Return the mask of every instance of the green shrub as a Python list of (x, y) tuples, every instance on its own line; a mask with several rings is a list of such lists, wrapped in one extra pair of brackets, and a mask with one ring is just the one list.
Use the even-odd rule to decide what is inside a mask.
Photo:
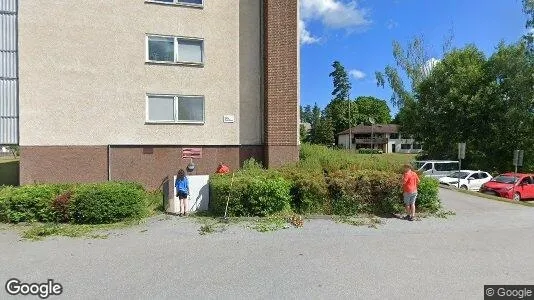
[(290, 204), (291, 198), (290, 193), (291, 183), (276, 172), (263, 170), (261, 171), (255, 169), (242, 171), (233, 174), (234, 178), (232, 184), (232, 175), (213, 175), (210, 179), (210, 210), (217, 215), (223, 215), (225, 210), (227, 199), (229, 199), (228, 210), (228, 215), (233, 216), (265, 216), (290, 209)]
[(307, 171), (294, 167), (287, 167), (280, 170), (281, 174), (292, 183), (291, 188), (291, 198), (292, 196), (291, 206), (294, 212), (301, 214), (332, 214), (332, 209), (327, 184), (324, 175), (320, 170), (316, 171)]
[(28, 185), (20, 187), (5, 187), (0, 190), (0, 220), (4, 222), (16, 223), (21, 222), (57, 222), (58, 216), (52, 205), (55, 198), (65, 189), (65, 185), (48, 185), (42, 184), (40, 185)]
[(420, 176), (420, 183), (418, 187), (418, 194), (417, 198), (416, 203), (417, 210), (422, 211), (433, 213), (437, 212), (441, 207), (439, 196), (439, 181), (433, 178), (425, 176)]
[(147, 199), (146, 194), (141, 185), (133, 183), (109, 182), (100, 184), (88, 184), (79, 186), (74, 193), (71, 202), (72, 218), (75, 223), (84, 224), (103, 224), (116, 222), (128, 219), (139, 219), (147, 215)]
[(333, 213), (339, 215), (354, 215), (360, 213), (385, 214), (396, 213), (402, 209), (400, 175), (394, 173), (388, 172), (369, 170), (361, 170), (359, 171), (339, 171), (332, 174), (328, 180), (328, 185), (332, 202)]
[(72, 222), (86, 224), (93, 224), (110, 223), (130, 219), (137, 219), (147, 215), (148, 210), (152, 212), (160, 210), (162, 196), (161, 192), (146, 193), (141, 184), (132, 182), (108, 182), (96, 184), (51, 184), (27, 185), (20, 187), (0, 187), (0, 222), (9, 222), (13, 223), (24, 222)]

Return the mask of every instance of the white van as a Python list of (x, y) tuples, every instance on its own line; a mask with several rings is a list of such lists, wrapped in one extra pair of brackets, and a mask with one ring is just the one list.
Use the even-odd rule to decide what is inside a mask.
[(428, 161), (415, 161), (414, 165), (415, 169), (423, 173), (424, 175), (433, 177), (438, 179), (446, 176), (455, 171), (459, 171), (459, 161), (434, 160), (430, 160)]

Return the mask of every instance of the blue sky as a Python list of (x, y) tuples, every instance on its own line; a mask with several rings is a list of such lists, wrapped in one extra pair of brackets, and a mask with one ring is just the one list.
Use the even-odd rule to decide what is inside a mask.
[[(328, 75), (332, 70), (331, 64), (335, 60), (340, 61), (351, 74), (352, 89), (351, 98), (359, 96), (374, 96), (389, 101), (392, 91), (388, 88), (380, 88), (376, 86), (374, 72), (383, 70), (386, 65), (395, 63), (392, 54), (392, 43), (395, 39), (405, 45), (413, 36), (422, 35), (430, 50), (430, 56), (440, 59), (443, 40), (452, 29), (454, 37), (452, 46), (461, 47), (472, 42), (489, 56), (501, 40), (509, 43), (517, 41), (525, 32), (524, 26), (526, 18), (522, 11), (521, 0), (444, 0), (440, 1), (406, 0), (301, 0), (301, 21), (299, 22), (301, 35), (301, 105), (318, 103), (322, 108), (331, 100), (332, 80)], [(393, 115), (398, 110), (390, 105)]]

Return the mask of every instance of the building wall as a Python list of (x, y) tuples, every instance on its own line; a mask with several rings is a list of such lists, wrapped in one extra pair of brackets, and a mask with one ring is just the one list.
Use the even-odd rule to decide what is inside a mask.
[[(108, 180), (134, 180), (142, 183), (148, 188), (158, 188), (161, 182), (189, 164), (189, 159), (182, 159), (182, 147), (202, 147), (203, 158), (193, 160), (197, 167), (194, 174), (209, 174), (215, 171), (218, 162), (223, 161), (235, 170), (249, 157), (262, 161), (270, 167), (298, 160), (298, 1), (268, 0), (263, 2), (244, 0), (205, 0), (203, 9), (147, 3), (129, 0), (103, 1), (31, 0), (21, 6), (21, 76), (24, 80), (21, 86), (21, 183), (48, 182), (96, 182)], [(205, 96), (205, 125), (146, 125), (146, 93), (201, 94)], [(145, 64), (145, 33), (197, 37), (204, 39), (204, 67)], [(223, 123), (223, 115), (235, 115), (235, 123)], [(144, 148), (154, 148), (148, 153), (143, 152)]]
[[(108, 180), (129, 181), (141, 182), (147, 189), (159, 189), (162, 182), (176, 174), (179, 169), (186, 169), (191, 159), (182, 159), (182, 147), (174, 146), (155, 146), (100, 146), (31, 146), (23, 147), (21, 153), (21, 160), (25, 162), (21, 166), (21, 180), (22, 184), (50, 182), (99, 182)], [(223, 161), (234, 171), (242, 165), (244, 160), (251, 157), (261, 161), (263, 154), (263, 146), (209, 146), (202, 148), (202, 159), (194, 159), (195, 171), (191, 174), (210, 174), (215, 172), (218, 162)], [(151, 149), (145, 152), (144, 149)]]
[(17, 98), (18, 88), (18, 79), (17, 56), (18, 52), (17, 41), (17, 0), (0, 0), (0, 145), (5, 144), (18, 144), (18, 102)]
[[(388, 142), (384, 149), (383, 149), (385, 153), (400, 153), (411, 154), (420, 153), (423, 149), (413, 149), (413, 145), (416, 141), (413, 139), (406, 139), (402, 138), (402, 135), (399, 135), (399, 139), (389, 139), (388, 137)], [(348, 150), (350, 142), (348, 134), (343, 134), (339, 136), (338, 145), (344, 148)], [(411, 149), (406, 150), (401, 148), (401, 144), (411, 144)], [(351, 147), (355, 150), (355, 144), (353, 143)], [(392, 150), (395, 146), (395, 151)]]
[(265, 0), (263, 8), (264, 20), (264, 53), (265, 115), (265, 126), (266, 164), (271, 167), (298, 160), (299, 152), (299, 66), (298, 19), (299, 1), (275, 0)]
[[(262, 140), (261, 132), (260, 73), (260, 5), (255, 1), (233, 0), (204, 0), (204, 8), (196, 8), (146, 3), (142, 1), (121, 0), (109, 1), (32, 0), (20, 2), (20, 73), (21, 141), (21, 146), (104, 145), (142, 144), (157, 145), (225, 145), (260, 144)], [(146, 93), (192, 94), (205, 96), (205, 125), (146, 125)], [(146, 33), (204, 38), (204, 67), (146, 64)], [(235, 115), (235, 123), (223, 123), (223, 115)]]

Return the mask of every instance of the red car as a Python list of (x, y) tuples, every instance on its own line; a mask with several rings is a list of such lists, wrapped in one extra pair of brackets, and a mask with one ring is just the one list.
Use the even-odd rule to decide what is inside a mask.
[(534, 174), (510, 173), (505, 173), (495, 177), (488, 182), (482, 185), (480, 192), (499, 196), (517, 201), (529, 199), (534, 199)]

